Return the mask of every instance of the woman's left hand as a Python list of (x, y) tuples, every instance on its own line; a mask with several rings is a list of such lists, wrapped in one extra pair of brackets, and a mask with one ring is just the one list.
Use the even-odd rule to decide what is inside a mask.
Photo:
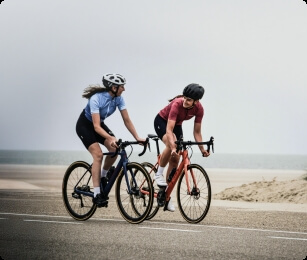
[(144, 145), (143, 144), (146, 140), (147, 139), (140, 138), (136, 139), (137, 143), (138, 141), (140, 145)]
[(202, 156), (205, 157), (207, 157), (211, 154), (209, 152), (205, 150), (206, 151), (202, 152)]

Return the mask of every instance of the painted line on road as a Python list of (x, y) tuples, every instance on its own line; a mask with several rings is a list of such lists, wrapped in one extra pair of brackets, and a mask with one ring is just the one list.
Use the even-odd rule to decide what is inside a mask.
[(188, 232), (201, 232), (203, 231), (190, 230), (176, 229), (162, 228), (158, 228), (142, 227), (137, 227), (140, 229), (145, 229), (158, 230), (173, 231)]
[(208, 227), (224, 229), (240, 230), (253, 231), (266, 232), (281, 233), (296, 234), (300, 234), (307, 235), (307, 233), (305, 232), (298, 232), (290, 231), (274, 230), (258, 229), (251, 228), (247, 228), (231, 227), (215, 226), (206, 226)]
[[(296, 232), (292, 231), (274, 230), (263, 229), (247, 228), (234, 227), (224, 226), (219, 226), (207, 225), (197, 224), (197, 227), (211, 228), (226, 229), (236, 230), (251, 231), (266, 232), (279, 233), (294, 234), (298, 234), (307, 235), (307, 232)], [(71, 219), (71, 217), (69, 216), (65, 216), (45, 215), (23, 214), (21, 213), (12, 213), (0, 212), (0, 215), (11, 215), (22, 216), (41, 217), (60, 218), (64, 218)], [(195, 227), (195, 224), (181, 223), (160, 222), (154, 221), (147, 221), (142, 223), (146, 224), (160, 224), (167, 225), (184, 226)], [(95, 218), (91, 218), (91, 220), (102, 221), (127, 222), (125, 220), (121, 219), (107, 219)]]
[(269, 236), (269, 238), (280, 239), (292, 240), (307, 241), (307, 237), (306, 239), (304, 238), (298, 238), (284, 237), (279, 237)]
[[(307, 232), (299, 232), (291, 231), (273, 230), (264, 229), (246, 228), (235, 227), (223, 226), (219, 226), (207, 225), (197, 224), (197, 227), (211, 228), (228, 229), (234, 230), (253, 231), (267, 232), (278, 233), (299, 234), (306, 235), (307, 235)], [(182, 226), (186, 226), (195, 227), (195, 224), (176, 223), (162, 222), (154, 222), (148, 221), (150, 222), (145, 222), (143, 223), (150, 224), (160, 224), (171, 225)]]
[(4, 220), (8, 218), (6, 218), (0, 218), (0, 220)]
[(34, 222), (47, 223), (51, 223), (66, 224), (82, 224), (84, 223), (70, 222), (56, 221), (52, 221), (36, 220), (25, 220), (23, 221), (30, 222)]
[(17, 213), (10, 213), (0, 212), (0, 215), (7, 215), (22, 216), (40, 217), (47, 217), (62, 218), (70, 218), (71, 220), (71, 217), (67, 216), (63, 216), (47, 215), (37, 215), (33, 214)]

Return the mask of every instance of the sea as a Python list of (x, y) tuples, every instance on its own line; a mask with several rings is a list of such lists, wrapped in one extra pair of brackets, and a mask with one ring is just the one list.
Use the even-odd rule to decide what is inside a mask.
[[(225, 154), (213, 153), (207, 158), (202, 157), (200, 153), (190, 153), (191, 158), (191, 162), (199, 164), (205, 168), (255, 169), (279, 169), (302, 170), (307, 170), (307, 155), (285, 155), (277, 154), (279, 155), (265, 154)], [(0, 164), (17, 164), (40, 165), (60, 165), (69, 166), (73, 161), (81, 160), (90, 163), (92, 162), (91, 156), (88, 151), (44, 151), (22, 150), (0, 150)], [(138, 151), (134, 151), (130, 154), (128, 150), (127, 152), (130, 161), (135, 161), (140, 163), (145, 161), (153, 163), (156, 161), (156, 152), (146, 152), (142, 157), (138, 156)]]

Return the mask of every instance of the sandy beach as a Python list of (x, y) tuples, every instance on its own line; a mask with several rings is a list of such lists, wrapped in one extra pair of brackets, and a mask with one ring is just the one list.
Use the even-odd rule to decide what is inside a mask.
[[(207, 172), (210, 178), (212, 189), (212, 206), (238, 207), (249, 208), (257, 208), (261, 209), (266, 208), (278, 210), (291, 210), (303, 212), (307, 212), (307, 172), (303, 170), (275, 170), (231, 169), (214, 169), (208, 168)], [(14, 165), (2, 164), (0, 167), (0, 189), (8, 190), (40, 190), (61, 192), (62, 179), (67, 166), (26, 165)]]

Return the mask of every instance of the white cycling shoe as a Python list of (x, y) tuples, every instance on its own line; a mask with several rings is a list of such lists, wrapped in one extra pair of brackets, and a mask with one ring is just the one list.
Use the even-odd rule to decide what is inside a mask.
[(168, 203), (167, 210), (173, 212), (175, 211), (175, 207), (173, 203), (172, 205), (171, 198)]
[(163, 175), (155, 175), (155, 180), (157, 185), (160, 186), (166, 186), (169, 184), (167, 184)]

